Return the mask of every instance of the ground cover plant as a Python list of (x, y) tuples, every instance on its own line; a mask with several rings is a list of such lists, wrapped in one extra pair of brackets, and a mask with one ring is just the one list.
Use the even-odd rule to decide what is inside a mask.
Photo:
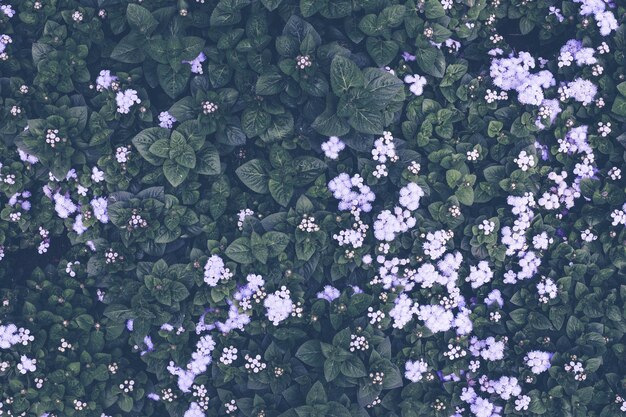
[(262, 417), (381, 417), (626, 416), (626, 193), (622, 172), (626, 158), (626, 5), (620, 0), (142, 0), (3, 0), (0, 6), (0, 396), (0, 416), (58, 417), (231, 416)]

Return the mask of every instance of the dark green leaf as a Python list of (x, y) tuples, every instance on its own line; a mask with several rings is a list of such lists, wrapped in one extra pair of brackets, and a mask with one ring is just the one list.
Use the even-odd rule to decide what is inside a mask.
[(159, 83), (163, 90), (170, 98), (174, 99), (180, 95), (185, 89), (191, 74), (190, 65), (183, 65), (177, 68), (173, 68), (167, 65), (158, 64), (157, 68), (157, 72)]
[(127, 7), (126, 12), (126, 18), (130, 26), (134, 29), (145, 35), (149, 34), (158, 26), (158, 22), (152, 15), (149, 10), (139, 5), (133, 3), (129, 3)]
[(143, 45), (145, 41), (144, 37), (140, 34), (136, 32), (131, 32), (119, 41), (111, 53), (111, 59), (125, 63), (134, 64), (143, 62), (145, 58)]
[(249, 238), (244, 237), (240, 237), (234, 241), (226, 248), (225, 253), (232, 260), (241, 264), (248, 264), (254, 262), (255, 258), (252, 253), (252, 250), (250, 246), (250, 242)]
[(180, 165), (173, 160), (167, 159), (163, 165), (163, 172), (166, 178), (172, 186), (176, 187), (182, 183), (187, 177), (190, 169), (184, 166)]
[(360, 70), (353, 61), (345, 57), (337, 55), (333, 59), (331, 65), (331, 72), (330, 76), (331, 84), (334, 94), (341, 95), (350, 88), (356, 88), (364, 86), (364, 79)]
[(265, 161), (258, 159), (253, 159), (240, 166), (235, 171), (239, 179), (249, 188), (257, 193), (264, 194), (269, 192), (268, 183), (269, 180), (267, 163)]
[(221, 172), (221, 168), (219, 154), (216, 148), (212, 145), (207, 143), (195, 156), (197, 157), (195, 170), (198, 174), (209, 175), (217, 175)]

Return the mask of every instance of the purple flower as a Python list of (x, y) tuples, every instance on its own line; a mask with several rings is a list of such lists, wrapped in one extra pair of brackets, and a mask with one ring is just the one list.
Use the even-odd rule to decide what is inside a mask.
[(143, 341), (147, 348), (144, 352), (143, 350), (140, 355), (142, 356), (149, 352), (155, 351), (154, 350), (154, 345), (152, 341), (150, 336), (145, 336)]
[(408, 52), (404, 51), (406, 52), (403, 52), (402, 57), (405, 61), (409, 62), (417, 60), (416, 59), (416, 57)]
[(317, 293), (317, 298), (326, 300), (330, 302), (332, 302), (332, 301), (340, 296), (340, 291), (336, 288), (332, 286), (328, 285), (326, 285), (323, 290), (322, 292)]

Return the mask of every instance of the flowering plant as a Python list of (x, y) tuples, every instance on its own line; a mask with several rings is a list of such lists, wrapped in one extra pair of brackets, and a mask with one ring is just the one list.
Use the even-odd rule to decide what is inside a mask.
[(353, 0), (154, 0), (148, 1), (2, 0), (0, 14), (0, 288), (0, 415), (31, 417), (211, 416), (296, 417), (308, 416), (495, 417), (514, 415), (578, 417), (626, 415), (625, 362), (626, 186), (622, 177), (626, 152), (626, 9), (623, 2), (606, 0)]

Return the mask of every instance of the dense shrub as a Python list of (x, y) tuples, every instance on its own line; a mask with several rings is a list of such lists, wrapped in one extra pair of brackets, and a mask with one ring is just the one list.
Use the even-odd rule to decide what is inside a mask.
[(622, 171), (626, 155), (626, 31), (624, 2), (595, 0), (221, 0), (217, 1), (21, 0), (0, 7), (0, 95), (3, 102), (0, 151), (0, 415), (45, 417), (76, 416), (336, 416), (617, 416), (626, 412), (625, 344), (626, 200)]

